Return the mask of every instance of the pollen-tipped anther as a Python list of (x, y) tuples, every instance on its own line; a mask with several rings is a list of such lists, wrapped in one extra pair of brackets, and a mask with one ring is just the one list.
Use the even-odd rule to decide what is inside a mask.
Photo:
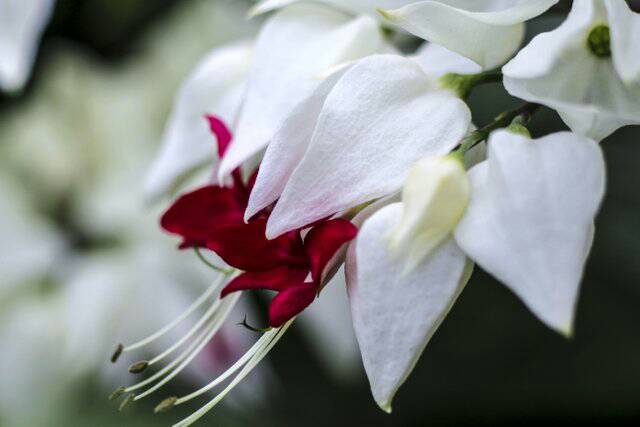
[(117, 348), (115, 350), (112, 355), (110, 360), (111, 360), (112, 363), (116, 363), (118, 359), (122, 353), (124, 349), (124, 347), (122, 344), (118, 344)]
[(149, 366), (149, 362), (145, 360), (144, 360), (133, 363), (128, 369), (130, 373), (137, 374), (142, 372)]
[(114, 400), (121, 396), (126, 390), (126, 388), (121, 386), (122, 387), (119, 387), (110, 394), (109, 399), (110, 400)]
[(175, 404), (178, 399), (176, 396), (172, 396), (163, 400), (162, 402), (155, 407), (154, 412), (154, 413), (158, 413), (167, 411), (173, 408)]

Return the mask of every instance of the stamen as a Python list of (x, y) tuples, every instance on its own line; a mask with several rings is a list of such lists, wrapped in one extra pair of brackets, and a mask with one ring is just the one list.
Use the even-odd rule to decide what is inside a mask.
[(130, 373), (137, 374), (142, 372), (149, 366), (149, 362), (145, 360), (140, 361), (136, 362), (129, 366), (128, 370)]
[(111, 362), (115, 364), (122, 353), (124, 349), (124, 347), (122, 344), (118, 344), (118, 345), (111, 357)]
[(224, 381), (240, 369), (256, 354), (264, 350), (264, 349), (273, 339), (278, 332), (278, 330), (271, 330), (263, 335), (239, 360), (213, 381), (196, 391), (190, 394), (180, 398), (178, 398), (174, 404), (177, 406), (201, 395), (205, 393)]
[(117, 360), (120, 354), (138, 349), (154, 341), (164, 335), (188, 317), (211, 297), (214, 295), (220, 286), (227, 277), (227, 275), (221, 275), (216, 282), (210, 286), (207, 290), (182, 313), (171, 322), (164, 327), (148, 337), (126, 347), (118, 346), (111, 360)]
[(177, 402), (177, 397), (173, 396), (165, 399), (158, 405), (154, 408), (154, 413), (158, 413), (167, 411), (171, 409), (175, 404), (176, 400)]
[(148, 366), (154, 365), (156, 363), (160, 361), (169, 355), (182, 345), (194, 334), (213, 316), (220, 305), (220, 299), (217, 299), (215, 303), (211, 306), (191, 329), (182, 338), (169, 348), (159, 355), (155, 357), (150, 361), (148, 362)]
[(241, 293), (238, 293), (221, 301), (222, 308), (220, 312), (218, 312), (213, 320), (204, 340), (198, 344), (194, 351), (176, 368), (158, 383), (144, 392), (134, 397), (136, 401), (145, 397), (157, 390), (181, 372), (200, 352), (209, 342), (221, 327), (233, 307), (241, 295)]
[(280, 328), (276, 330), (276, 334), (266, 347), (260, 352), (256, 352), (250, 360), (227, 387), (204, 406), (188, 417), (177, 423), (172, 427), (187, 427), (191, 425), (213, 408), (241, 381), (250, 373), (253, 369), (269, 352), (284, 334), (295, 318), (290, 320)]
[(126, 388), (124, 387), (119, 387), (109, 396), (109, 400), (114, 400), (116, 399), (124, 393), (126, 392)]

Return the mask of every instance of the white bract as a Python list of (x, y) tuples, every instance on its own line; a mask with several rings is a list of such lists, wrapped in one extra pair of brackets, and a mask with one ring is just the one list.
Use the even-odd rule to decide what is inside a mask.
[(380, 13), (390, 22), (417, 36), (441, 45), (474, 61), (485, 69), (491, 69), (507, 61), (518, 49), (524, 37), (525, 29), (524, 22), (543, 13), (559, 0), (478, 0), (472, 1), (450, 0), (414, 1), (396, 10), (381, 10)]
[[(579, 284), (593, 234), (593, 222), (604, 193), (605, 173), (601, 150), (594, 141), (566, 132), (554, 134), (535, 140), (506, 131), (497, 131), (491, 135), (488, 145), (488, 159), (470, 169), (471, 198), (464, 216), (458, 221), (460, 209), (464, 201), (463, 180), (455, 177), (456, 192), (444, 186), (433, 188), (425, 181), (425, 190), (434, 197), (415, 195), (413, 189), (421, 180), (419, 175), (412, 175), (405, 188), (403, 202), (383, 207), (367, 220), (350, 248), (347, 262), (349, 292), (353, 322), (374, 397), (382, 409), (390, 411), (393, 396), (412, 370), (421, 353), (467, 281), (471, 268), (467, 256), (504, 283), (548, 326), (565, 334), (570, 334)], [(384, 237), (404, 228), (405, 223), (416, 232), (404, 234), (401, 240), (408, 250), (421, 243), (425, 231), (436, 229), (440, 244), (433, 249), (434, 238), (426, 243), (431, 252), (417, 261), (411, 270), (406, 270), (407, 258), (394, 256), (394, 244)], [(441, 170), (439, 180), (449, 175)], [(450, 221), (440, 220), (447, 215), (452, 216)]]
[(375, 20), (367, 16), (354, 17), (317, 5), (293, 5), (273, 15), (264, 25), (256, 41), (254, 59), (248, 78), (243, 104), (234, 131), (234, 140), (220, 165), (218, 178), (220, 182), (236, 168), (267, 145), (280, 125), (299, 102), (311, 94), (322, 82), (321, 76), (334, 67), (386, 49), (381, 32)]
[(469, 129), (470, 113), (466, 104), (451, 91), (440, 88), (424, 71), (419, 63), (411, 59), (395, 55), (374, 55), (360, 61), (341, 74), (332, 76), (309, 98), (296, 109), (274, 136), (263, 160), (246, 214), (246, 218), (279, 199), (267, 225), (267, 237), (274, 237), (288, 231), (399, 190), (412, 163), (427, 155), (447, 154)]
[(514, 96), (554, 108), (573, 131), (600, 140), (624, 125), (640, 123), (640, 15), (631, 11), (625, 1), (613, 0), (576, 0), (565, 22), (553, 31), (536, 36), (516, 57), (503, 67), (505, 88)]
[(6, 91), (16, 91), (21, 89), (29, 77), (43, 30), (48, 22), (56, 0), (0, 0), (0, 89)]

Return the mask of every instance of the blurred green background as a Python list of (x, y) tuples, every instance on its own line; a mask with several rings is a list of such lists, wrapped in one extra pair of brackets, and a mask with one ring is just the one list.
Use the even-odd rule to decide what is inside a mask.
[[(303, 337), (305, 330), (295, 327), (269, 356), (271, 370), (259, 402), (238, 401), (210, 414), (200, 425), (233, 426), (451, 426), (553, 425), (640, 425), (640, 190), (640, 174), (636, 163), (640, 157), (640, 128), (623, 128), (602, 143), (608, 166), (608, 193), (596, 224), (597, 233), (583, 283), (574, 338), (568, 341), (543, 326), (510, 292), (479, 269), (426, 350), (417, 367), (396, 398), (393, 415), (386, 415), (374, 405), (362, 367), (352, 368), (354, 375), (332, 376)], [(95, 73), (112, 75), (125, 105), (138, 102), (148, 111), (136, 120), (148, 121), (145, 135), (156, 140), (147, 151), (150, 157), (158, 143), (177, 85), (202, 54), (220, 43), (253, 33), (257, 26), (242, 20), (247, 3), (240, 0), (145, 0), (58, 0), (53, 19), (44, 36), (33, 77), (23, 94), (0, 97), (0, 128), (29, 127), (33, 120), (19, 118), (41, 100), (50, 85), (46, 82), (61, 66), (77, 67), (78, 61)], [(57, 400), (55, 386), (43, 381), (41, 388), (51, 387), (51, 408), (23, 425), (62, 426), (136, 426), (169, 425), (198, 407), (197, 403), (164, 415), (152, 415), (152, 403), (132, 406), (122, 415), (106, 398), (109, 392), (93, 375), (86, 375), (64, 399)], [(75, 174), (59, 188), (46, 188), (52, 199), (41, 199), (43, 176), (29, 170), (30, 155), (11, 148), (2, 154), (11, 164), (11, 172), (35, 198), (34, 209), (64, 231), (77, 253), (90, 254), (118, 244), (118, 228), (88, 232), (69, 211), (74, 210)], [(496, 114), (518, 103), (496, 85), (476, 89), (470, 99), (476, 124), (484, 124)], [(534, 137), (565, 128), (555, 113), (545, 109), (534, 117), (531, 128)], [(67, 141), (77, 156), (72, 163), (84, 162), (90, 171), (94, 165), (81, 154), (96, 137), (91, 128), (87, 140)], [(557, 26), (558, 16), (545, 16), (530, 23), (531, 34)], [(73, 72), (70, 87), (89, 102), (93, 94)], [(0, 148), (19, 142), (7, 140), (22, 134), (15, 130), (3, 132)], [(178, 382), (168, 394), (192, 390), (194, 383)], [(81, 112), (68, 118), (70, 127), (86, 125)], [(15, 386), (15, 397), (29, 407), (31, 397)], [(0, 413), (0, 426), (13, 427), (17, 421)], [(49, 356), (45, 350), (31, 363), (47, 365)], [(128, 151), (132, 143), (124, 130), (119, 140)], [(46, 294), (48, 283), (36, 283), (38, 295)], [(207, 2), (209, 15), (197, 11)], [(3, 341), (2, 351), (16, 343)], [(12, 381), (22, 382), (19, 370)], [(9, 395), (11, 383), (1, 385)], [(5, 311), (12, 299), (0, 306)], [(41, 410), (35, 403), (31, 411)]]

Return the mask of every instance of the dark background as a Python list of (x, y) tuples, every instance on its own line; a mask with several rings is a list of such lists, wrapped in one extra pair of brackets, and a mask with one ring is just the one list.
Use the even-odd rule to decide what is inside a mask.
[[(269, 356), (278, 380), (262, 409), (252, 409), (250, 413), (235, 409), (223, 409), (203, 420), (201, 425), (312, 426), (424, 426), (457, 425), (466, 426), (549, 425), (558, 422), (568, 425), (640, 425), (640, 190), (640, 127), (621, 129), (602, 143), (608, 165), (608, 192), (596, 224), (597, 233), (582, 286), (574, 338), (567, 340), (545, 327), (503, 286), (478, 269), (456, 305), (424, 353), (416, 369), (396, 397), (393, 414), (389, 416), (378, 409), (370, 395), (364, 372), (355, 376), (361, 380), (349, 385), (335, 383), (299, 336), (302, 330), (294, 328)], [(72, 40), (89, 50), (106, 63), (116, 63), (134, 54), (132, 41), (144, 34), (149, 25), (185, 0), (59, 0), (51, 23), (45, 35), (31, 84), (21, 96), (0, 98), (0, 107), (7, 108), (30, 96), (33, 81), (46, 72), (46, 59), (55, 53), (51, 41), (62, 38)], [(68, 425), (167, 425), (180, 419), (184, 411), (151, 418), (145, 415), (150, 408), (143, 405), (128, 414), (120, 415), (111, 410), (102, 395), (89, 387), (78, 395), (78, 407), (68, 409), (76, 414)], [(496, 84), (476, 89), (470, 99), (476, 125), (483, 125), (499, 112), (518, 104)], [(564, 128), (557, 115), (548, 109), (542, 109), (531, 122), (532, 135), (539, 136)], [(562, 20), (558, 12), (535, 20), (530, 25), (530, 33), (553, 28)], [(567, 9), (567, 1), (556, 10)]]

